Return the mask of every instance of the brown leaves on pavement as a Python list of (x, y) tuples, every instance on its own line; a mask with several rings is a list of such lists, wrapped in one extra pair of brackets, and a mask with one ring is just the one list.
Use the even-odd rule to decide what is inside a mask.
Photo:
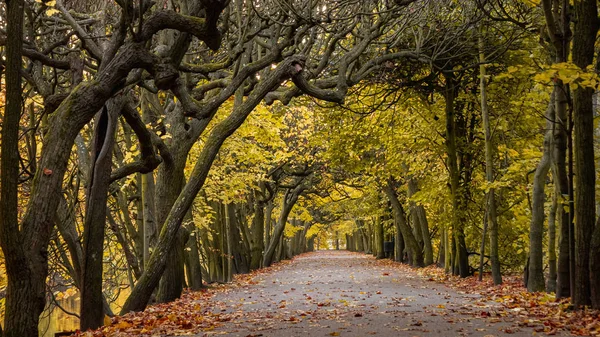
[(502, 310), (495, 309), (493, 313), (482, 309), (478, 317), (512, 317), (521, 326), (534, 327), (534, 331), (548, 335), (554, 335), (561, 331), (567, 331), (576, 336), (600, 336), (600, 311), (596, 310), (575, 311), (570, 304), (570, 298), (556, 300), (554, 294), (542, 292), (531, 293), (524, 287), (521, 275), (503, 276), (503, 285), (494, 285), (490, 275), (485, 275), (481, 282), (474, 276), (463, 278), (446, 274), (443, 268), (432, 266), (419, 269), (415, 269), (408, 266), (386, 261), (381, 262), (394, 268), (398, 268), (408, 273), (416, 273), (426, 280), (441, 283), (468, 294), (478, 294), (482, 296), (478, 301), (485, 308), (485, 303), (493, 302), (501, 304)]
[(253, 278), (261, 274), (273, 272), (290, 263), (290, 261), (283, 261), (272, 266), (243, 275), (235, 275), (234, 281), (228, 284), (212, 285), (208, 288), (199, 292), (185, 292), (180, 299), (169, 303), (156, 304), (148, 307), (145, 311), (118, 316), (111, 319), (107, 317), (104, 323), (109, 323), (97, 330), (84, 332), (78, 331), (71, 337), (119, 337), (139, 335), (144, 336), (187, 335), (211, 331), (235, 317), (236, 313), (224, 313), (217, 307), (218, 303), (215, 299), (215, 295), (246, 285), (256, 284)]

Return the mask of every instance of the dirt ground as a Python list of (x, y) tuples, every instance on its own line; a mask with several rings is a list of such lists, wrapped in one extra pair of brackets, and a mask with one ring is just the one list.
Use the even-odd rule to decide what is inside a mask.
[(195, 336), (212, 336), (217, 335), (251, 337), (266, 336), (380, 336), (520, 336), (544, 335), (541, 326), (533, 322), (529, 324), (515, 323), (511, 316), (500, 315), (494, 308), (499, 304), (484, 302), (479, 295), (460, 293), (443, 285), (427, 281), (413, 273), (402, 272), (379, 262), (370, 256), (342, 251), (321, 251), (300, 256), (290, 263), (271, 273), (257, 275), (248, 285), (233, 289), (218, 296), (208, 310), (225, 314), (232, 318), (215, 329)]

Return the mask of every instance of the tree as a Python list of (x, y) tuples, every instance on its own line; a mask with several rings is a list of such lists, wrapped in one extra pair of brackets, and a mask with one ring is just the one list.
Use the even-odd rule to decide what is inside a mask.
[[(574, 135), (575, 141), (574, 148), (576, 161), (575, 166), (576, 185), (575, 216), (576, 225), (575, 230), (575, 282), (573, 292), (573, 303), (576, 307), (592, 304), (591, 298), (590, 282), (594, 277), (589, 268), (600, 262), (590, 260), (590, 246), (595, 224), (595, 188), (596, 174), (594, 162), (594, 137), (593, 122), (594, 116), (593, 89), (585, 87), (575, 87), (573, 94), (573, 105)], [(597, 1), (586, 0), (574, 2), (574, 12), (576, 17), (573, 38), (573, 63), (583, 70), (591, 66), (594, 58), (596, 37), (599, 27)], [(594, 296), (593, 301), (595, 306), (600, 306), (600, 292), (599, 283), (595, 281)]]
[[(26, 232), (26, 228), (19, 229), (18, 214), (18, 195), (19, 161), (18, 143), (19, 123), (22, 108), (21, 99), (21, 68), (24, 2), (20, 0), (7, 1), (7, 11), (6, 86), (6, 105), (3, 116), (2, 135), (2, 141), (0, 155), (0, 182), (1, 186), (0, 199), (0, 241), (5, 258), (8, 277), (4, 331), (4, 336), (37, 336), (37, 327), (38, 317), (44, 306), (44, 295), (45, 277), (32, 285), (29, 281), (35, 277), (44, 276), (47, 269), (43, 261), (39, 261), (44, 255), (46, 247), (32, 247), (28, 244), (31, 239)], [(41, 249), (36, 253), (36, 248)]]

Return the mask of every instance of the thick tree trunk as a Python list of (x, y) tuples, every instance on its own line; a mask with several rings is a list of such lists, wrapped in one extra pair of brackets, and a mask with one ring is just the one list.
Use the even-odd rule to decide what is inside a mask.
[(1, 184), (0, 195), (0, 241), (5, 259), (7, 275), (6, 304), (4, 316), (4, 336), (8, 337), (37, 336), (39, 317), (45, 307), (45, 281), (47, 274), (47, 255), (46, 247), (50, 239), (36, 247), (27, 247), (27, 239), (19, 229), (18, 216), (18, 191), (19, 163), (18, 140), (19, 124), (22, 106), (21, 88), (23, 8), (24, 4), (22, 0), (10, 0), (7, 5), (6, 86), (6, 103), (2, 123), (2, 137), (0, 161), (1, 168), (0, 173)]
[(181, 227), (178, 232), (172, 247), (169, 252), (169, 262), (159, 283), (156, 299), (158, 303), (165, 303), (173, 301), (181, 296), (185, 281), (185, 275), (184, 266), (185, 262), (184, 251), (186, 243), (189, 239), (189, 232), (187, 228)]
[(452, 74), (446, 74), (445, 95), (446, 131), (446, 148), (448, 156), (448, 163), (453, 210), (452, 211), (453, 224), (452, 232), (453, 252), (452, 257), (455, 267), (453, 270), (454, 274), (460, 274), (461, 277), (466, 277), (470, 275), (466, 244), (464, 238), (463, 218), (460, 213), (465, 211), (461, 207), (462, 203), (461, 198), (463, 198), (460, 189), (460, 175), (458, 163), (457, 144), (457, 140), (455, 114), (456, 84)]
[[(576, 192), (575, 209), (575, 287), (573, 293), (573, 304), (577, 307), (591, 304), (590, 275), (590, 264), (600, 264), (600, 261), (590, 261), (590, 246), (595, 224), (595, 183), (596, 177), (594, 151), (594, 109), (593, 102), (594, 88), (588, 88), (580, 87), (574, 90), (573, 101), (574, 105), (575, 159)], [(575, 20), (572, 57), (575, 64), (583, 70), (593, 63), (596, 37), (598, 30), (598, 13), (596, 0), (581, 0), (574, 3)], [(593, 275), (596, 279), (599, 275)], [(594, 292), (600, 292), (599, 288)]]
[[(443, 228), (441, 229), (440, 242), (439, 246), (438, 255), (437, 266), (444, 268), (446, 268), (447, 263), (446, 262), (446, 230), (447, 229)], [(448, 272), (447, 270), (444, 271)]]
[[(52, 120), (45, 135), (42, 151), (30, 192), (30, 197), (20, 225), (13, 223), (11, 214), (2, 214), (3, 223), (2, 232), (9, 231), (14, 233), (1, 242), (17, 243), (20, 249), (11, 250), (8, 243), (3, 245), (7, 259), (6, 264), (9, 277), (6, 301), (6, 336), (36, 336), (38, 318), (44, 307), (45, 282), (48, 271), (47, 249), (52, 231), (54, 214), (60, 200), (59, 196), (72, 147), (79, 132), (93, 117), (109, 98), (122, 88), (131, 69), (142, 68), (153, 70), (155, 57), (144, 49), (144, 43), (152, 36), (143, 36), (140, 42), (128, 42), (123, 44), (107, 66), (100, 68), (93, 80), (78, 84), (53, 113)], [(9, 1), (9, 11), (13, 15), (8, 15), (8, 36), (17, 39), (22, 39), (21, 31), (12, 29), (22, 27), (22, 0)], [(11, 136), (4, 132), (2, 160), (12, 159), (6, 151), (11, 143)], [(3, 181), (2, 189), (4, 213), (8, 209), (6, 196), (12, 192), (9, 182)], [(11, 130), (11, 113), (5, 113), (3, 132)], [(15, 54), (7, 53), (8, 74), (13, 68), (10, 60)], [(19, 11), (20, 24), (10, 26), (15, 20), (11, 17)], [(2, 175), (12, 173), (8, 165), (2, 165)], [(16, 86), (9, 85), (8, 93), (18, 88), (20, 97), (20, 79)], [(19, 73), (22, 61), (20, 56), (14, 60), (18, 63)], [(212, 47), (218, 47), (214, 39), (210, 39)], [(198, 19), (194, 21), (203, 25), (206, 20)], [(14, 112), (12, 108), (9, 103), (6, 110)], [(15, 79), (12, 73), (7, 83)], [(156, 30), (152, 30), (146, 35), (153, 35)], [(154, 29), (159, 30), (164, 26), (158, 25)], [(196, 30), (201, 40), (203, 34)], [(7, 98), (10, 104), (11, 99), (9, 94)], [(15, 289), (16, 284), (21, 288)], [(16, 276), (11, 278), (11, 273)]]
[(543, 236), (545, 192), (546, 178), (552, 162), (553, 136), (553, 123), (555, 116), (555, 101), (556, 88), (551, 97), (546, 114), (546, 132), (543, 145), (544, 149), (543, 155), (536, 169), (533, 182), (532, 203), (532, 217), (530, 225), (530, 230), (528, 270), (527, 287), (529, 292), (544, 291), (545, 285), (543, 271)]
[[(191, 147), (184, 134), (179, 130), (173, 130), (174, 136), (176, 143), (171, 148), (171, 156), (170, 160), (165, 160), (159, 167), (155, 187), (155, 196), (153, 200), (145, 200), (144, 203), (155, 203), (155, 219), (158, 224), (164, 224), (171, 210), (182, 190), (185, 181), (184, 170), (187, 154)], [(160, 282), (156, 300), (161, 303), (169, 302), (179, 298), (183, 289), (184, 261), (184, 257), (183, 250), (185, 246), (184, 238), (185, 234), (180, 228), (176, 233), (175, 243), (170, 248), (167, 257), (168, 262), (165, 267), (165, 270)], [(144, 225), (151, 219), (144, 217)], [(146, 207), (144, 207), (144, 215), (146, 216)]]
[(308, 238), (307, 245), (307, 251), (310, 252), (314, 252), (315, 250), (315, 238), (314, 236), (309, 239)]

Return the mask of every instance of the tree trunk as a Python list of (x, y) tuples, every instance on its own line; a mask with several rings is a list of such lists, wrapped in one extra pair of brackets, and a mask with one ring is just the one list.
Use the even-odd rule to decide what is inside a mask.
[(143, 210), (143, 267), (148, 263), (150, 248), (154, 243), (156, 239), (156, 226), (155, 217), (156, 211), (154, 205), (154, 195), (155, 191), (154, 186), (154, 177), (152, 172), (147, 174), (142, 174), (141, 179), (142, 182), (141, 191)]
[(195, 291), (199, 290), (203, 288), (202, 277), (202, 268), (200, 262), (200, 255), (198, 247), (198, 235), (199, 230), (193, 226), (193, 230), (190, 236), (186, 245), (186, 251), (185, 256), (186, 262), (188, 286), (189, 286), (191, 290)]
[(184, 254), (185, 245), (189, 238), (189, 232), (187, 228), (181, 227), (178, 232), (174, 242), (169, 252), (169, 262), (160, 281), (156, 298), (158, 303), (165, 303), (173, 301), (181, 296), (183, 290), (185, 279), (184, 263), (185, 259)]
[[(560, 192), (559, 196), (558, 217), (560, 222), (561, 236), (560, 234), (556, 298), (569, 297), (572, 283), (570, 241), (569, 235), (571, 226), (570, 200), (566, 200), (564, 196), (570, 195), (569, 180), (566, 170), (566, 152), (568, 140), (567, 125), (568, 118), (567, 109), (567, 95), (568, 87), (560, 80), (556, 80), (554, 94), (555, 105), (554, 109), (553, 140), (554, 146), (552, 157), (554, 166), (553, 171), (555, 177), (554, 181)], [(571, 35), (570, 28), (570, 16), (568, 12), (570, 6), (567, 0), (559, 1), (545, 1), (541, 3), (546, 22), (546, 29), (552, 43), (554, 63), (568, 62), (569, 48)]]
[[(247, 229), (247, 225), (245, 221), (246, 217), (245, 215), (237, 216), (237, 212), (243, 212), (242, 206), (244, 205), (232, 204), (229, 207), (229, 217), (230, 221), (229, 232), (229, 238), (231, 245), (229, 246), (232, 265), (233, 274), (242, 274), (250, 272), (250, 259), (251, 257), (249, 243), (244, 238), (248, 236)], [(241, 234), (246, 233), (246, 236)]]
[[(575, 235), (575, 285), (573, 293), (573, 304), (577, 307), (591, 304), (590, 275), (590, 263), (595, 264), (600, 263), (600, 261), (590, 261), (590, 246), (595, 224), (595, 183), (596, 177), (594, 151), (594, 109), (593, 102), (594, 88), (577, 87), (574, 91), (573, 97), (575, 142), (574, 146), (576, 162), (575, 166), (576, 186), (575, 215), (576, 230)], [(575, 19), (572, 56), (574, 63), (582, 69), (586, 69), (594, 61), (594, 50), (596, 38), (598, 31), (598, 13), (596, 0), (581, 0), (574, 3)], [(596, 279), (599, 275), (593, 275)]]
[(45, 282), (47, 275), (47, 256), (39, 253), (46, 253), (47, 242), (39, 247), (28, 247), (26, 239), (19, 230), (18, 215), (18, 194), (19, 160), (18, 144), (19, 138), (19, 124), (22, 107), (21, 72), (22, 64), (23, 8), (24, 4), (22, 0), (12, 0), (7, 3), (6, 76), (6, 104), (2, 121), (2, 136), (0, 162), (1, 167), (0, 172), (1, 187), (0, 192), (0, 241), (5, 258), (7, 277), (6, 304), (4, 324), (4, 337), (38, 336), (39, 317), (45, 307)]
[(484, 216), (484, 220), (483, 218), (484, 223), (482, 232), (480, 248), (479, 270), (478, 280), (481, 281), (483, 280), (484, 265), (485, 251), (485, 245), (488, 228), (488, 216), (487, 211), (486, 209)]
[(552, 203), (550, 211), (548, 218), (548, 262), (549, 266), (548, 271), (548, 278), (546, 286), (546, 292), (556, 292), (557, 265), (556, 244), (556, 218), (558, 198), (557, 191), (557, 185), (555, 185), (555, 192), (552, 198)]
[(591, 297), (592, 307), (595, 309), (600, 309), (600, 277), (597, 276), (600, 275), (600, 218), (599, 218), (595, 228), (593, 236), (590, 245), (590, 283)]
[(395, 238), (394, 251), (395, 261), (398, 262), (403, 263), (404, 261), (405, 242), (403, 237), (402, 234), (399, 223), (397, 219), (394, 219), (395, 231)]
[(95, 329), (103, 325), (104, 318), (102, 284), (103, 274), (104, 241), (106, 218), (108, 191), (110, 183), (110, 177), (112, 165), (112, 156), (118, 116), (123, 104), (121, 99), (111, 99), (103, 109), (97, 120), (92, 151), (93, 156), (90, 171), (90, 177), (88, 181), (88, 193), (86, 205), (86, 212), (84, 221), (83, 244), (83, 254), (80, 314), (80, 330)]
[(225, 203), (224, 207), (225, 221), (225, 226), (224, 231), (226, 240), (225, 241), (226, 250), (223, 252), (225, 255), (225, 282), (230, 282), (232, 279), (233, 262), (232, 257), (232, 247), (233, 243), (232, 238), (232, 229), (231, 231), (232, 225), (231, 206), (229, 203)]
[[(415, 210), (415, 215), (418, 220), (418, 223), (421, 227), (421, 231), (423, 245), (424, 261), (424, 265), (427, 266), (433, 264), (433, 248), (429, 231), (429, 227), (425, 209), (422, 205), (417, 205), (413, 202), (411, 202)], [(412, 177), (408, 182), (408, 187), (409, 199), (419, 190), (417, 181)]]
[(402, 236), (411, 256), (411, 264), (414, 266), (423, 266), (423, 254), (406, 220), (406, 216), (403, 208), (397, 196), (393, 185), (393, 181), (390, 179), (384, 188), (385, 193), (391, 204), (395, 220), (402, 234)]
[[(479, 39), (480, 59), (480, 85), (481, 107), (485, 136), (485, 150), (486, 172), (486, 179), (489, 184), (494, 183), (493, 166), (493, 140), (491, 130), (488, 105), (487, 99), (485, 57), (483, 53), (484, 43), (483, 38), (481, 35)], [(492, 277), (495, 285), (502, 284), (498, 247), (498, 223), (496, 213), (495, 188), (489, 188), (487, 195), (487, 214), (490, 232), (490, 256), (492, 271)], [(483, 256), (484, 251), (480, 252)]]
[(269, 246), (265, 252), (263, 259), (263, 266), (268, 267), (272, 264), (277, 246), (280, 242), (286, 225), (288, 216), (295, 204), (298, 199), (299, 195), (303, 190), (303, 189), (300, 185), (292, 190), (288, 190), (284, 196), (283, 201), (282, 207), (278, 222), (276, 226)]
[(265, 244), (264, 240), (265, 230), (265, 222), (264, 205), (260, 202), (259, 198), (258, 193), (255, 193), (254, 208), (254, 216), (252, 221), (251, 234), (251, 255), (250, 270), (255, 270), (260, 268), (262, 263), (262, 258)]
[[(264, 245), (263, 249), (264, 251), (264, 247), (268, 247), (270, 245), (271, 239), (272, 225), (273, 221), (272, 217), (272, 213), (274, 206), (274, 205), (271, 199), (267, 204), (266, 206), (265, 217), (265, 223), (264, 236), (265, 234)], [(262, 262), (261, 260), (261, 264), (262, 266)]]
[(529, 292), (544, 291), (545, 285), (543, 271), (543, 237), (544, 215), (545, 191), (546, 179), (552, 160), (553, 123), (555, 116), (555, 97), (557, 90), (556, 88), (551, 96), (549, 105), (546, 114), (546, 133), (544, 139), (544, 150), (543, 155), (536, 169), (533, 182), (532, 203), (532, 217), (530, 225), (530, 230), (528, 270), (527, 287)]
[(384, 248), (384, 244), (383, 223), (380, 216), (375, 216), (373, 220), (374, 232), (374, 250), (373, 254), (377, 259), (381, 259), (385, 258)]
[(453, 241), (453, 251), (452, 258), (455, 263), (454, 274), (460, 274), (461, 277), (466, 277), (470, 275), (468, 258), (464, 236), (464, 230), (462, 220), (460, 213), (464, 211), (460, 207), (462, 204), (461, 200), (460, 181), (460, 175), (458, 163), (456, 126), (455, 117), (455, 109), (454, 105), (456, 97), (456, 84), (453, 76), (450, 72), (446, 74), (445, 95), (446, 133), (446, 148), (448, 156), (448, 162), (453, 211), (452, 209)]
[(363, 242), (362, 235), (360, 230), (356, 230), (358, 231), (355, 231), (353, 236), (354, 238), (356, 251), (359, 252), (364, 252), (364, 247)]

